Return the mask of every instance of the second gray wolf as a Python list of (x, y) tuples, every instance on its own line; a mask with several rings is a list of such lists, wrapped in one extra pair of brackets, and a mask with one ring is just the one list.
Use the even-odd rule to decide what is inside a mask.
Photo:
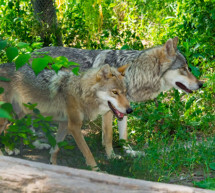
[[(57, 74), (52, 70), (44, 70), (36, 76), (32, 69), (28, 64), (16, 71), (14, 64), (9, 63), (0, 65), (0, 76), (2, 76), (10, 79), (12, 81), (8, 82), (0, 81), (0, 87), (4, 88), (3, 100), (11, 103), (18, 117), (22, 117), (26, 114), (31, 113), (22, 103), (30, 103), (34, 104), (37, 103), (37, 107), (42, 115), (48, 116), (52, 116), (53, 120), (59, 123), (59, 127), (56, 138), (57, 142), (63, 141), (67, 134), (72, 134), (79, 148), (85, 157), (87, 165), (91, 166), (95, 170), (97, 165), (93, 156), (88, 146), (85, 141), (81, 131), (82, 122), (86, 119), (93, 120), (99, 115), (109, 114), (111, 110), (119, 119), (123, 118), (125, 114), (130, 114), (132, 110), (126, 97), (126, 87), (122, 75), (128, 66), (124, 66), (117, 68), (111, 67), (107, 64), (100, 67), (90, 69), (78, 76), (77, 76), (70, 72), (61, 71)], [(108, 129), (104, 129), (105, 135), (104, 141), (107, 154), (111, 157), (112, 147), (112, 130)], [(59, 150), (58, 145), (55, 148), (51, 150), (51, 163), (56, 164), (57, 160), (57, 154)]]
[[(81, 66), (81, 70), (85, 70), (94, 67), (98, 67), (107, 64), (115, 67), (119, 67), (128, 64), (129, 66), (125, 72), (125, 82), (127, 90), (127, 96), (129, 101), (138, 102), (143, 102), (155, 98), (160, 92), (169, 90), (173, 88), (181, 90), (187, 93), (192, 93), (193, 90), (197, 90), (203, 86), (203, 83), (196, 78), (190, 71), (186, 59), (177, 48), (178, 41), (178, 37), (167, 40), (165, 44), (156, 47), (141, 51), (133, 50), (90, 50), (62, 47), (46, 47), (36, 51), (46, 53), (52, 57), (65, 56), (71, 61), (78, 62)], [(127, 140), (127, 117), (125, 116), (122, 121), (118, 121), (120, 139)], [(109, 130), (113, 128), (111, 123), (113, 115), (108, 113), (103, 116), (103, 128), (109, 127)], [(106, 135), (104, 131), (103, 136)]]

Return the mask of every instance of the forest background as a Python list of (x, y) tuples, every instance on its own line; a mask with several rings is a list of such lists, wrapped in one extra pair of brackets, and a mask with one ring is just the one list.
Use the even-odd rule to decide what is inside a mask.
[[(179, 49), (186, 57), (193, 74), (200, 79), (205, 81), (204, 88), (190, 95), (174, 90), (160, 94), (156, 100), (140, 103), (132, 103), (135, 111), (129, 118), (128, 122), (129, 136), (129, 143), (133, 149), (145, 152), (145, 156), (132, 157), (124, 154), (122, 159), (108, 160), (104, 158), (104, 151), (95, 151), (100, 154), (95, 156), (101, 168), (109, 173), (135, 178), (148, 180), (199, 186), (205, 188), (215, 189), (215, 115), (214, 111), (215, 105), (215, 10), (215, 0), (209, 0), (122, 0), (56, 0), (54, 5), (52, 0), (43, 1), (39, 0), (0, 0), (0, 63), (13, 62), (19, 67), (28, 61), (33, 51), (44, 46), (66, 46), (87, 49), (130, 49), (141, 50), (162, 44), (168, 39), (179, 36)], [(21, 144), (33, 148), (30, 141), (34, 138), (28, 128), (29, 124), (23, 127), (24, 122), (31, 122), (26, 120), (14, 121), (13, 126), (6, 136), (1, 134), (0, 147), (9, 146), (13, 148)], [(97, 128), (101, 126), (100, 119), (90, 126), (92, 132), (87, 136), (88, 142), (92, 150), (95, 146), (101, 146), (101, 131)], [(0, 114), (4, 117), (9, 118), (12, 111), (8, 104), (1, 104)], [(119, 146), (116, 119), (114, 125), (114, 142), (116, 147)], [(53, 146), (52, 130), (46, 125), (46, 135)], [(40, 121), (49, 121), (49, 118), (39, 117)], [(27, 106), (36, 111), (33, 106)], [(63, 147), (70, 147), (64, 143)], [(78, 168), (85, 168), (82, 164)]]

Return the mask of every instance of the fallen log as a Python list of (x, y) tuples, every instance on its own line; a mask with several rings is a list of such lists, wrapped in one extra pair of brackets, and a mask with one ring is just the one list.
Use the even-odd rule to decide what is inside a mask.
[(32, 192), (49, 193), (108, 193), (112, 192), (121, 193), (167, 193), (214, 193), (215, 191), (200, 189), (178, 185), (167, 184), (147, 181), (141, 180), (131, 179), (97, 172), (82, 170), (60, 166), (56, 166), (14, 158), (6, 156), (0, 156), (0, 193), (16, 193), (23, 192), (30, 193)]

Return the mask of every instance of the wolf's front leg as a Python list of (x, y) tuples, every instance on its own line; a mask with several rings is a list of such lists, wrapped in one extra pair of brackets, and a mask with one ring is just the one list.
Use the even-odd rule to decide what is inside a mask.
[(107, 112), (104, 116), (103, 114), (102, 121), (102, 143), (105, 148), (108, 159), (109, 158), (115, 157), (115, 156), (112, 145), (113, 131), (112, 127), (113, 115), (111, 111)]
[(81, 131), (82, 122), (77, 120), (77, 118), (76, 116), (76, 120), (74, 120), (74, 116), (71, 120), (69, 117), (68, 126), (68, 131), (71, 133), (75, 140), (80, 150), (84, 156), (86, 160), (86, 164), (92, 168), (92, 170), (96, 171), (100, 168), (98, 168), (94, 158), (87, 144)]
[(118, 125), (119, 135), (119, 139), (123, 139), (123, 140), (127, 141), (127, 116), (123, 116), (125, 117), (121, 120), (118, 120)]
[[(118, 123), (119, 137), (119, 139), (123, 139), (123, 140), (127, 141), (127, 116), (126, 116), (121, 120), (119, 121), (118, 119)], [(129, 144), (127, 144), (123, 146), (124, 151), (128, 154), (132, 156), (137, 156), (141, 155), (142, 156), (146, 154), (143, 152), (138, 151), (134, 151)]]

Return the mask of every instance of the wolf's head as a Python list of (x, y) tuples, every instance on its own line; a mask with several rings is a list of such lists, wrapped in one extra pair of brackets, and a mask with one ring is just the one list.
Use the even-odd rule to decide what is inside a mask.
[(163, 73), (163, 79), (165, 82), (163, 86), (163, 90), (167, 90), (173, 87), (177, 89), (185, 91), (187, 93), (192, 93), (193, 90), (197, 90), (203, 86), (203, 83), (198, 80), (190, 71), (188, 67), (187, 62), (185, 58), (177, 49), (178, 37), (174, 37), (176, 38), (170, 39), (162, 46), (162, 58), (166, 61), (162, 63)]
[(115, 114), (117, 118), (122, 119), (124, 116), (124, 114), (129, 114), (133, 111), (129, 104), (129, 102), (127, 98), (126, 97), (126, 87), (123, 80), (123, 75), (127, 67), (127, 65), (121, 67), (117, 69), (109, 66), (107, 63), (106, 65), (102, 66), (97, 73), (96, 77), (97, 85), (96, 92), (97, 96), (102, 104), (103, 108), (110, 110)]

